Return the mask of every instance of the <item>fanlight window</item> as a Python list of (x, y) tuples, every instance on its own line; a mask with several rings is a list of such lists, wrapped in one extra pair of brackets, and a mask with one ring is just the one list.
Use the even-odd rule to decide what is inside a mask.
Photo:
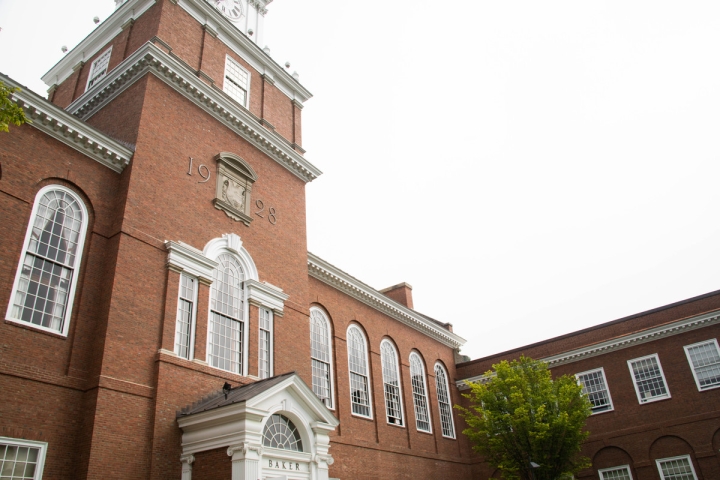
[(294, 451), (303, 452), (302, 440), (297, 429), (291, 420), (284, 416), (279, 414), (273, 414), (268, 421), (263, 432), (263, 445), (267, 447)]

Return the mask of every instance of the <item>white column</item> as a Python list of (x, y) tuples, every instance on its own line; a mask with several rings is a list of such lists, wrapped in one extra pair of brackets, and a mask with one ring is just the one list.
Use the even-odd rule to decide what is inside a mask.
[(260, 478), (260, 467), (259, 463), (262, 452), (262, 447), (258, 445), (252, 445), (246, 442), (241, 444), (230, 446), (227, 451), (228, 456), (232, 457), (232, 480), (256, 480)]
[(314, 457), (314, 461), (317, 465), (317, 480), (329, 480), (329, 466), (333, 464), (334, 460), (332, 456), (328, 454), (316, 454)]
[(190, 454), (181, 455), (180, 459), (182, 466), (181, 480), (192, 480), (192, 464), (195, 460), (194, 456)]

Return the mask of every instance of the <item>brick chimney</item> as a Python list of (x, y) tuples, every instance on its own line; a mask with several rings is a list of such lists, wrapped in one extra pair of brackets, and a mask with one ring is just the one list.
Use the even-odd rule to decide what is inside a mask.
[(393, 300), (413, 310), (412, 290), (412, 286), (404, 282), (399, 284), (380, 290), (380, 293), (382, 293)]

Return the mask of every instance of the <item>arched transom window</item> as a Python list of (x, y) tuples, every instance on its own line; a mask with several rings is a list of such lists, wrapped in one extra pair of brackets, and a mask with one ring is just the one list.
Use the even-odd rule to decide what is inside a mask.
[(397, 354), (392, 344), (387, 340), (381, 341), (381, 358), (387, 421), (389, 424), (400, 425), (404, 424), (403, 420), (398, 365)]
[(352, 325), (348, 328), (347, 335), (347, 342), (349, 369), (350, 375), (351, 405), (352, 413), (362, 416), (371, 417), (371, 411), (369, 395), (368, 365), (366, 344), (364, 336), (358, 327)]
[(303, 449), (301, 437), (297, 429), (291, 420), (280, 414), (273, 414), (268, 421), (263, 432), (263, 445), (267, 447), (294, 451), (303, 452)]
[(8, 319), (30, 324), (43, 329), (63, 334), (67, 334), (72, 302), (77, 281), (77, 270), (79, 266), (87, 227), (87, 215), (85, 206), (73, 192), (61, 186), (53, 186), (42, 189), (37, 195), (32, 217), (26, 236), (24, 252), (16, 276), (14, 292), (9, 308)]
[(333, 408), (332, 395), (331, 352), (330, 331), (329, 322), (321, 310), (311, 307), (310, 316), (311, 352), (312, 372), (312, 387), (314, 392), (325, 404), (329, 408)]
[(245, 278), (243, 269), (237, 258), (230, 254), (224, 253), (217, 258), (218, 265), (213, 272), (213, 282), (211, 292), (211, 297), (207, 360), (211, 366), (243, 375), (244, 308), (243, 303), (243, 282)]
[(422, 360), (418, 354), (414, 352), (410, 354), (410, 368), (414, 407), (416, 420), (416, 427), (418, 431), (431, 432), (427, 395), (427, 391), (425, 379), (425, 372)]
[(438, 401), (442, 431), (443, 436), (451, 438), (455, 438), (454, 425), (452, 414), (452, 410), (448, 386), (447, 375), (443, 366), (438, 363), (435, 366), (436, 389)]

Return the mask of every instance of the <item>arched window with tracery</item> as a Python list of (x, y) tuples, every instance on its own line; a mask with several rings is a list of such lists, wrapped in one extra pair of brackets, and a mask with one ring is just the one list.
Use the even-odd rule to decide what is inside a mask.
[(267, 447), (299, 452), (303, 452), (302, 439), (296, 427), (292, 421), (283, 415), (279, 414), (273, 414), (268, 420), (264, 429), (263, 436), (263, 445)]
[(369, 387), (368, 368), (367, 349), (364, 335), (357, 326), (351, 325), (347, 331), (347, 344), (350, 380), (351, 400), (351, 409), (353, 414), (371, 418), (371, 412)]
[(416, 428), (420, 431), (431, 433), (431, 426), (428, 406), (427, 391), (425, 379), (425, 372), (422, 360), (418, 354), (414, 352), (410, 354), (410, 368), (414, 407), (416, 420)]
[(210, 317), (208, 328), (208, 345), (207, 356), (209, 365), (238, 374), (243, 374), (244, 317), (244, 299), (243, 282), (245, 278), (245, 273), (239, 261), (235, 256), (228, 253), (221, 253), (217, 259), (218, 265), (213, 272), (213, 283), (211, 288)]
[(444, 368), (440, 363), (436, 363), (435, 368), (436, 388), (442, 431), (442, 436), (450, 438), (455, 438), (454, 422), (452, 416), (452, 409), (448, 384), (448, 376)]
[(78, 274), (88, 222), (87, 209), (77, 194), (67, 188), (57, 185), (42, 188), (37, 194), (25, 240), (23, 252), (17, 272), (7, 316), (8, 320), (31, 325), (40, 329), (67, 335)]
[(329, 321), (325, 315), (320, 309), (313, 307), (310, 311), (311, 360), (312, 366), (312, 387), (314, 392), (325, 404), (329, 408), (333, 408), (333, 397), (331, 361), (331, 331)]
[(386, 411), (387, 421), (390, 424), (404, 426), (402, 410), (402, 396), (400, 388), (398, 362), (398, 356), (396, 351), (391, 342), (387, 340), (383, 340), (380, 346)]

